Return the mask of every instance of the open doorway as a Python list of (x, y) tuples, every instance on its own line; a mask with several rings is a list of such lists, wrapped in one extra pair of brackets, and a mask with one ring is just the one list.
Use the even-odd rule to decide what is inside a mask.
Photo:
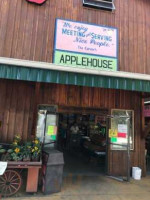
[[(146, 170), (147, 174), (150, 174), (150, 132), (148, 132), (145, 138), (145, 150), (146, 164)], [(150, 115), (149, 114), (146, 114), (148, 113), (150, 108), (150, 105), (145, 105), (145, 107), (144, 114), (148, 116), (145, 116), (145, 127), (147, 127), (149, 125), (150, 121)]]
[(86, 176), (103, 174), (105, 173), (106, 145), (106, 118), (104, 115), (90, 114), (75, 113), (59, 113), (58, 128), (57, 148), (64, 153), (65, 164), (64, 169), (64, 175), (70, 174), (75, 175), (84, 175)]
[[(40, 140), (43, 144), (43, 148), (56, 149), (60, 150), (64, 153), (65, 163), (64, 170), (64, 174), (85, 175), (89, 176), (90, 175), (108, 174), (112, 176), (116, 175), (122, 176), (126, 175), (129, 180), (130, 156), (130, 150), (134, 150), (134, 111), (130, 110), (112, 109), (111, 115), (108, 115), (108, 110), (104, 109), (76, 107), (55, 106), (47, 105), (39, 105), (36, 135)], [(123, 165), (118, 165), (118, 157), (121, 161)]]
[(145, 98), (144, 101), (144, 109), (143, 111), (145, 124), (143, 125), (145, 125), (145, 129), (148, 129), (146, 130), (145, 139), (145, 149), (146, 165), (146, 170), (147, 174), (150, 174), (150, 133), (149, 129), (150, 119), (150, 98)]

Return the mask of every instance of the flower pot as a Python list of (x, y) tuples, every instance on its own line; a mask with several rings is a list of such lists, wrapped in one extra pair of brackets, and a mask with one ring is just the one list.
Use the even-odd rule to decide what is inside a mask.
[(32, 157), (32, 161), (37, 162), (39, 161), (39, 157)]
[(30, 162), (31, 161), (31, 157), (29, 156), (24, 156), (23, 159), (24, 162)]
[(32, 160), (29, 158), (23, 158), (23, 161), (26, 162), (30, 162)]

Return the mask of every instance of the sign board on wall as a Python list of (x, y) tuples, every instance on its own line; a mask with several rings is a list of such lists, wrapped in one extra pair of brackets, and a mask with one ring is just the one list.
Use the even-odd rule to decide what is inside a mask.
[(56, 64), (74, 67), (85, 68), (114, 71), (117, 71), (118, 38), (118, 32), (116, 28), (109, 27), (84, 23), (60, 19), (56, 19), (55, 34), (55, 38), (54, 55), (53, 62)]

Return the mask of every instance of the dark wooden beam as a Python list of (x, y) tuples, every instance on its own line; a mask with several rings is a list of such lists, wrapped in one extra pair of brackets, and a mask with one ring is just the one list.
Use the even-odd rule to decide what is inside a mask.
[(150, 93), (146, 93), (142, 92), (141, 94), (142, 98), (150, 98)]
[(143, 137), (146, 138), (150, 131), (150, 121), (145, 128), (143, 132)]
[(37, 108), (40, 101), (40, 95), (41, 83), (37, 82), (35, 84), (35, 92), (34, 101), (33, 116), (32, 131), (31, 135), (34, 136), (35, 136), (36, 132), (35, 134), (36, 129), (37, 115)]
[(144, 138), (145, 136), (145, 132), (144, 134), (145, 128), (145, 122), (144, 111), (143, 113), (144, 109), (144, 98), (142, 98), (141, 101), (141, 120), (142, 124), (141, 122), (142, 129), (141, 134), (142, 132), (141, 137)]

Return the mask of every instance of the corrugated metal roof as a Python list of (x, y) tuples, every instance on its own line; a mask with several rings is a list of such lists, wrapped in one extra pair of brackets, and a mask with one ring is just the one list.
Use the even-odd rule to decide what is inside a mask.
[(107, 76), (88, 74), (75, 73), (62, 71), (45, 69), (33, 68), (18, 66), (0, 64), (0, 78), (18, 80), (32, 81), (39, 82), (57, 83), (60, 84), (68, 84), (82, 86), (97, 87), (106, 88), (119, 89), (135, 91), (148, 92), (150, 92), (150, 81), (148, 80), (139, 80), (128, 78), (124, 78)]

